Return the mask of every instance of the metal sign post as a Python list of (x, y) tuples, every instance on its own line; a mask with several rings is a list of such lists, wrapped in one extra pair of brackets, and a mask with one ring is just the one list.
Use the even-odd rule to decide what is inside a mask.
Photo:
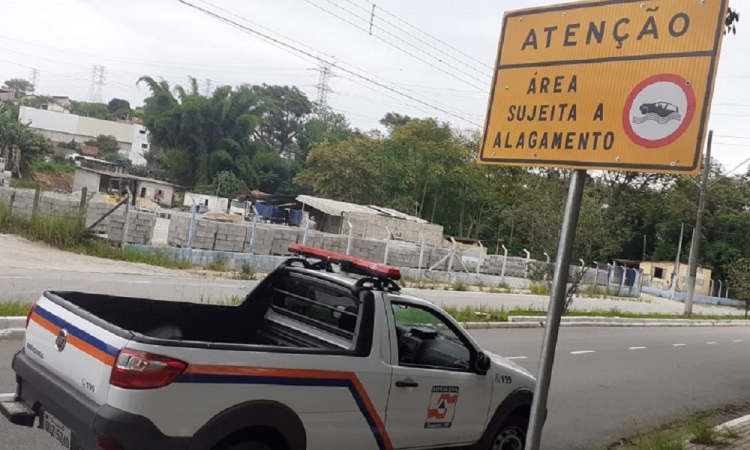
[(561, 319), (564, 309), (570, 263), (575, 235), (582, 199), (586, 175), (586, 170), (574, 170), (572, 174), (563, 219), (560, 238), (557, 251), (550, 300), (541, 353), (536, 389), (534, 395), (526, 444), (526, 450), (537, 450), (540, 445), (542, 431), (546, 414), (546, 409)]

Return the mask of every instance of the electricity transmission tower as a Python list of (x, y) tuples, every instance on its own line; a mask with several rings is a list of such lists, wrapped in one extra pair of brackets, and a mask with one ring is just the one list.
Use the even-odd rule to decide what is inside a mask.
[(99, 65), (94, 65), (92, 71), (92, 76), (88, 94), (87, 101), (92, 102), (101, 103), (103, 100), (103, 90), (106, 79), (106, 67)]
[(38, 92), (39, 72), (36, 68), (31, 69), (30, 78), (30, 82), (32, 85), (32, 92)]
[(322, 62), (318, 69), (320, 75), (318, 84), (317, 85), (317, 95), (316, 104), (322, 109), (328, 109), (327, 100), (327, 95), (331, 92), (330, 85), (330, 79), (332, 76), (332, 64), (327, 62)]
[(213, 90), (213, 87), (212, 80), (207, 78), (204, 82), (204, 94), (206, 97), (210, 96)]

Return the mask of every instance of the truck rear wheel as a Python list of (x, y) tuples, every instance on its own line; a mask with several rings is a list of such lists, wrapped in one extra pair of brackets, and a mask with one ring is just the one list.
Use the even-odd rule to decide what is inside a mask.
[(492, 440), (491, 445), (489, 450), (524, 450), (526, 439), (526, 433), (528, 425), (528, 419), (523, 417), (514, 415), (509, 418), (498, 430)]

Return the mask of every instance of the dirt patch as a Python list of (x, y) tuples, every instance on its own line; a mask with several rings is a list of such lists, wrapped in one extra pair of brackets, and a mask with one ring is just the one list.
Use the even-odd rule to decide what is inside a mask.
[(45, 171), (37, 171), (34, 175), (37, 181), (42, 184), (43, 189), (48, 190), (56, 189), (67, 192), (72, 192), (74, 179), (74, 175), (70, 173), (60, 173)]

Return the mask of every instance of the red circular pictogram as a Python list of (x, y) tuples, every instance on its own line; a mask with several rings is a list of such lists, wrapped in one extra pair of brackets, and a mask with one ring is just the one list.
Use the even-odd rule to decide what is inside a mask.
[[(694, 116), (696, 104), (696, 99), (694, 91), (688, 81), (677, 75), (671, 74), (660, 74), (649, 78), (638, 84), (629, 95), (624, 107), (622, 116), (623, 128), (630, 139), (635, 143), (643, 147), (650, 148), (657, 148), (665, 146), (673, 142), (683, 135), (690, 125)], [(641, 136), (634, 130), (631, 120), (631, 110), (636, 99), (645, 89), (654, 84), (663, 82), (670, 83), (680, 88), (684, 94), (687, 101), (687, 109), (679, 127), (673, 132), (665, 137), (657, 139), (648, 139)]]

